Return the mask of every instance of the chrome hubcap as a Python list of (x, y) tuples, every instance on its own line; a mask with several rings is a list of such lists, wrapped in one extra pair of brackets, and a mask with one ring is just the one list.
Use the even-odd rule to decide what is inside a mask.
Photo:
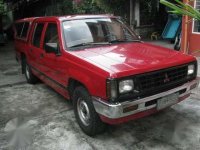
[(26, 74), (28, 79), (30, 79), (30, 74), (28, 65), (26, 65)]
[(90, 114), (88, 106), (86, 102), (81, 98), (79, 98), (77, 104), (77, 108), (79, 117), (84, 125), (87, 126), (90, 124)]

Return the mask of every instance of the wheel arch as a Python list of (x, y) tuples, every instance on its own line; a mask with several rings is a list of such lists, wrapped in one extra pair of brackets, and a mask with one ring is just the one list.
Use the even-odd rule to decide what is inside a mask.
[(81, 86), (82, 86), (88, 91), (89, 91), (86, 85), (82, 82), (74, 78), (69, 78), (68, 81), (68, 89), (70, 98), (72, 98), (73, 91), (74, 91), (76, 87)]

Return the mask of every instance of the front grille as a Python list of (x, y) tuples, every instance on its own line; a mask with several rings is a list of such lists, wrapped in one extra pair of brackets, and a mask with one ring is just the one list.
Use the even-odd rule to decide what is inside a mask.
[(139, 86), (140, 91), (145, 91), (151, 89), (158, 89), (163, 86), (167, 86), (175, 83), (179, 83), (187, 79), (187, 66), (182, 66), (180, 67), (179, 67), (163, 70), (150, 73), (145, 74), (137, 77), (139, 84), (140, 88)]
[[(132, 78), (134, 81), (134, 91), (131, 92), (126, 94), (119, 94), (118, 101), (122, 102), (123, 101), (132, 100), (142, 98), (160, 93), (177, 87), (180, 86), (185, 83), (196, 78), (197, 73), (197, 69), (196, 69), (195, 73), (191, 76), (189, 76), (187, 75), (188, 69), (188, 65), (190, 64), (187, 64), (183, 65), (174, 67), (146, 73), (137, 75), (128, 78)], [(194, 66), (197, 68), (197, 63), (195, 62), (191, 63), (196, 65)]]

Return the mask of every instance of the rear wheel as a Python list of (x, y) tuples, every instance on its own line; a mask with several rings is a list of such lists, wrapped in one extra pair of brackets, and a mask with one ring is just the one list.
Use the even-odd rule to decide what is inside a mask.
[(83, 86), (78, 86), (80, 87), (75, 88), (73, 95), (73, 100), (74, 110), (75, 116), (80, 127), (87, 135), (92, 136), (102, 133), (105, 129), (105, 123), (102, 122), (99, 116), (96, 112), (93, 105), (91, 98), (88, 92)]
[(25, 71), (25, 76), (28, 83), (33, 84), (37, 83), (38, 79), (32, 72), (31, 69), (26, 60), (24, 61), (25, 65), (24, 63)]

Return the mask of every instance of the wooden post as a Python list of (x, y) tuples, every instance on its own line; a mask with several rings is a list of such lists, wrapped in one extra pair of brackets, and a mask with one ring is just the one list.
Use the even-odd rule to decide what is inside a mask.
[[(189, 40), (188, 35), (189, 35), (188, 32), (188, 27), (189, 29), (188, 24), (189, 18), (186, 14), (186, 16), (184, 16), (184, 21), (183, 22), (184, 26), (183, 29), (183, 33), (182, 33), (184, 38), (183, 39), (183, 51), (186, 55), (187, 54), (189, 53), (188, 46), (188, 38)], [(190, 1), (188, 0), (183, 1), (186, 3), (187, 3)]]

